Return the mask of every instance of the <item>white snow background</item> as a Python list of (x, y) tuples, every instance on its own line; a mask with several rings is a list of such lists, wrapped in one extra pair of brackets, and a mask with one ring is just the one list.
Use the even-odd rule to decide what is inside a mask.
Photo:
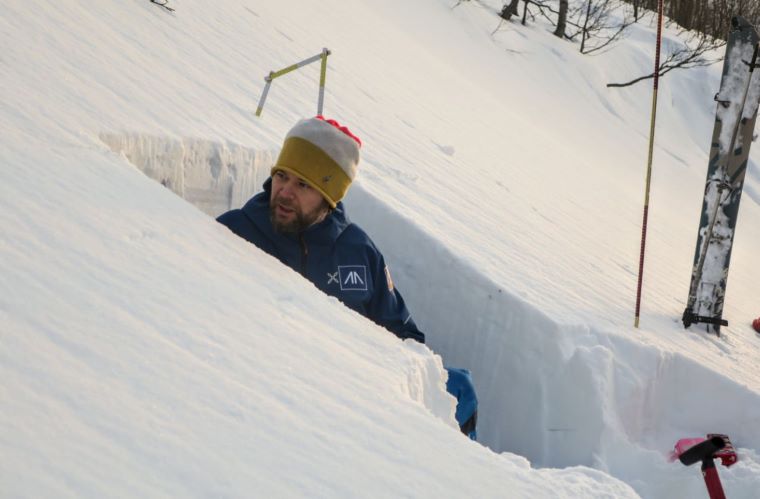
[[(632, 328), (650, 116), (651, 82), (610, 90), (604, 84), (651, 73), (655, 28), (651, 14), (630, 29), (625, 39), (600, 56), (581, 56), (577, 44), (556, 39), (546, 21), (498, 24), (499, 0), (455, 4), (455, 0), (172, 1), (173, 14), (146, 0), (8, 0), (0, 15), (0, 497), (661, 497), (708, 497), (698, 468), (667, 460), (677, 439), (726, 432), (739, 450), (739, 463), (719, 470), (728, 498), (757, 498), (760, 480), (760, 339), (749, 323), (760, 314), (760, 205), (759, 147), (754, 145), (735, 239), (722, 338), (681, 326), (696, 241), (721, 66), (673, 72), (661, 80), (641, 328)], [(241, 205), (260, 188), (290, 126), (317, 111), (318, 63), (275, 80), (261, 118), (253, 116), (267, 74), (319, 53), (325, 46), (330, 50), (324, 113), (346, 124), (364, 141), (359, 176), (347, 200), (348, 215), (374, 237), (429, 345), (404, 342), (356, 314), (213, 220), (221, 211)], [(480, 444), (469, 441), (456, 429), (442, 365), (470, 368), (480, 397)], [(665, 49), (682, 43), (673, 26), (665, 30)]]

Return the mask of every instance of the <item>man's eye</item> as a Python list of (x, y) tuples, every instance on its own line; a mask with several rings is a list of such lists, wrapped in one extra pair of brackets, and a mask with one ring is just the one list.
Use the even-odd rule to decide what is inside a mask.
[(303, 182), (299, 182), (299, 187), (301, 187), (303, 189), (309, 189), (312, 187), (307, 183)]

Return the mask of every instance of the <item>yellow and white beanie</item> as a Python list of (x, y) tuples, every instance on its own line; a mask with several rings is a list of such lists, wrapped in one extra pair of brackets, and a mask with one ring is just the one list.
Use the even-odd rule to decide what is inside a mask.
[(321, 116), (300, 120), (287, 134), (280, 154), (271, 171), (272, 175), (277, 170), (284, 170), (300, 177), (322, 194), (332, 208), (343, 198), (356, 175), (360, 158), (361, 141), (346, 128), (333, 120), (328, 120)]

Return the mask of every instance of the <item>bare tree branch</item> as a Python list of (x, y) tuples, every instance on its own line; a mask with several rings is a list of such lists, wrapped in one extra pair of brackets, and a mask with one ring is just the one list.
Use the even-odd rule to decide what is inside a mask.
[[(566, 32), (566, 36), (570, 41), (581, 35), (580, 50), (582, 54), (593, 53), (608, 47), (622, 36), (626, 29), (636, 21), (629, 18), (627, 11), (621, 20), (617, 20), (613, 14), (617, 0), (585, 0), (584, 2), (575, 6), (568, 14), (568, 25), (576, 28), (574, 32)], [(589, 47), (588, 45), (591, 40), (595, 40), (594, 44)]]
[[(681, 48), (669, 54), (666, 58), (660, 65), (658, 73), (660, 77), (675, 69), (684, 69), (708, 66), (721, 61), (722, 57), (710, 59), (705, 57), (706, 54), (724, 46), (726, 42), (722, 40), (716, 40), (709, 36), (702, 34), (694, 35), (698, 39), (697, 45), (693, 47), (689, 47), (688, 42)], [(606, 87), (615, 88), (626, 87), (634, 84), (654, 77), (656, 73), (652, 72), (651, 74), (639, 77), (625, 83), (608, 83)]]

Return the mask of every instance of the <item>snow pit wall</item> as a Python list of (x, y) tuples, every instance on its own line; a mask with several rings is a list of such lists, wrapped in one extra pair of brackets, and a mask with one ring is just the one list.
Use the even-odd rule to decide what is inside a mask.
[[(703, 436), (710, 432), (725, 432), (745, 447), (759, 449), (760, 435), (755, 429), (760, 417), (760, 395), (679, 354), (663, 351), (625, 336), (584, 325), (563, 324), (551, 318), (486, 275), (357, 184), (350, 192), (346, 202), (351, 218), (368, 231), (384, 253), (398, 286), (431, 348), (442, 356), (444, 364), (471, 369), (480, 400), (478, 434), (481, 442), (499, 452), (507, 451), (525, 456), (535, 465), (549, 467), (584, 465), (600, 468), (633, 485), (643, 477), (627, 477), (626, 464), (620, 462), (619, 455), (635, 456), (667, 466), (666, 455), (677, 440), (685, 435)], [(705, 401), (704, 392), (714, 394)]]
[(114, 152), (123, 154), (130, 162), (149, 177), (165, 186), (207, 214), (214, 217), (234, 207), (240, 207), (250, 197), (250, 193), (259, 190), (269, 174), (274, 158), (272, 151), (256, 151), (239, 145), (214, 142), (200, 139), (174, 139), (136, 134), (101, 134), (100, 139)]
[[(641, 478), (627, 476), (625, 461), (616, 466), (616, 456), (635, 454), (649, 461), (665, 462), (665, 455), (678, 438), (716, 431), (726, 432), (746, 447), (760, 448), (760, 438), (754, 429), (760, 419), (760, 396), (688, 359), (582, 325), (559, 324), (494, 281), (363, 188), (358, 181), (345, 200), (350, 217), (369, 232), (385, 254), (396, 282), (433, 350), (442, 355), (445, 365), (471, 369), (479, 397), (479, 441), (498, 452), (506, 451), (526, 456), (535, 466), (558, 467), (585, 465), (600, 468), (631, 483)], [(265, 182), (278, 151), (255, 151), (241, 146), (194, 139), (171, 139), (135, 134), (121, 135), (107, 134), (100, 137), (114, 152), (121, 153), (140, 170), (214, 218), (228, 209), (242, 206)], [(683, 391), (683, 386), (706, 386), (721, 399), (703, 400), (700, 390)], [(692, 427), (684, 426), (683, 411), (704, 417), (689, 417)], [(709, 410), (729, 406), (730, 410)]]

